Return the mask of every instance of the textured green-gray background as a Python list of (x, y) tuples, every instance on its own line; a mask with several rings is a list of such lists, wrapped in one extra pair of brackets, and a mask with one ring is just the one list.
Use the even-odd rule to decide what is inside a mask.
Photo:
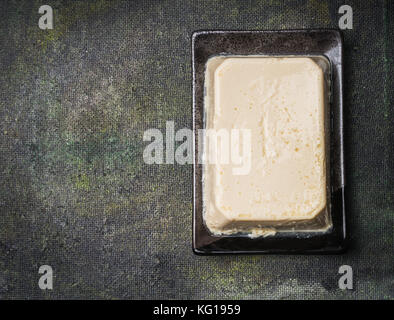
[[(393, 236), (394, 200), (393, 133), (393, 1), (153, 1), (43, 1), (2, 1), (0, 5), (0, 291), (0, 298), (269, 298), (385, 298), (394, 299)], [(351, 5), (354, 13), (354, 29), (344, 31), (345, 51), (345, 120), (349, 229), (351, 234), (350, 251), (341, 256), (287, 256), (283, 255), (198, 257), (193, 255), (191, 249), (192, 201), (192, 167), (177, 165), (148, 166), (142, 161), (143, 131), (150, 127), (164, 128), (166, 120), (175, 120), (177, 129), (192, 126), (191, 57), (191, 33), (199, 29), (240, 29), (251, 30), (338, 27), (338, 7), (345, 3)], [(54, 268), (54, 290), (45, 292), (38, 288), (38, 267), (45, 263)], [(344, 264), (352, 265), (354, 273), (354, 291), (338, 290), (338, 267)], [(38, 8), (43, 4), (51, 5), (54, 12), (54, 30), (38, 29)]]

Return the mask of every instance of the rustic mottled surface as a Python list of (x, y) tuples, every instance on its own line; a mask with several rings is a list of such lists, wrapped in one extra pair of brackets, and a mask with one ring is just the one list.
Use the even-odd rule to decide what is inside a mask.
[[(393, 233), (394, 208), (393, 41), (393, 4), (389, 1), (345, 1), (354, 9), (354, 29), (345, 31), (345, 118), (348, 201), (351, 237), (351, 247), (348, 253), (340, 256), (247, 256), (197, 257), (191, 251), (192, 193), (192, 167), (177, 165), (147, 166), (142, 160), (143, 130), (153, 127), (164, 128), (166, 120), (175, 120), (177, 129), (191, 126), (191, 32), (200, 29), (280, 29), (337, 27), (339, 1), (130, 1), (45, 1), (54, 9), (54, 30), (39, 30), (38, 25), (40, 1), (15, 1), (0, 2), (0, 298), (290, 298), (394, 298)], [(354, 291), (342, 291), (337, 288), (338, 269), (343, 263), (353, 266), (355, 285)], [(49, 263), (54, 269), (54, 290), (43, 292), (38, 287), (38, 266)]]

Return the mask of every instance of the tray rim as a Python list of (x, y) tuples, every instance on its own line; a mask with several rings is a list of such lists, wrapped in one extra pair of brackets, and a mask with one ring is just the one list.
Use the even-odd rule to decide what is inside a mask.
[[(343, 139), (343, 38), (339, 29), (292, 29), (290, 30), (199, 30), (193, 32), (192, 39), (193, 104), (193, 148), (194, 152), (193, 173), (193, 234), (192, 249), (195, 254), (200, 255), (239, 254), (263, 254), (267, 253), (312, 254), (343, 253), (346, 249), (347, 243), (345, 204), (345, 181)], [(339, 149), (336, 153), (340, 167), (339, 176), (339, 186), (336, 191), (331, 190), (331, 202), (334, 196), (339, 207), (335, 222), (333, 218), (333, 231), (321, 235), (304, 232), (305, 237), (301, 237), (290, 234), (283, 234), (269, 238), (262, 237), (251, 239), (244, 236), (224, 235), (212, 235), (205, 227), (202, 216), (202, 205), (199, 211), (196, 197), (197, 193), (202, 191), (198, 184), (198, 171), (202, 169), (202, 165), (197, 163), (198, 153), (196, 148), (198, 136), (196, 132), (202, 127), (197, 124), (196, 114), (201, 105), (197, 105), (197, 86), (198, 88), (196, 65), (201, 63), (205, 64), (210, 56), (204, 62), (196, 62), (196, 42), (199, 36), (213, 35), (226, 36), (233, 34), (248, 34), (257, 35), (264, 34), (265, 36), (296, 33), (308, 36), (312, 33), (324, 35), (330, 34), (337, 42), (334, 48), (339, 49), (339, 57), (335, 58), (322, 49), (318, 52), (312, 50), (308, 55), (315, 55), (324, 56), (335, 70), (335, 76), (331, 75), (332, 88), (336, 88), (333, 99), (330, 103), (330, 110), (334, 103), (339, 114), (336, 115)], [(245, 247), (242, 249), (236, 248), (236, 241), (240, 241), (253, 243), (278, 242), (290, 240), (305, 241), (304, 245), (299, 247), (273, 246), (264, 246), (260, 248), (249, 249)], [(282, 51), (274, 54), (270, 52), (265, 54), (253, 52), (249, 52), (241, 55), (294, 56), (307, 56), (308, 54), (291, 53)], [(211, 239), (209, 246), (225, 238), (229, 243), (222, 245), (222, 249), (211, 248), (202, 242), (202, 237)], [(328, 238), (326, 244), (316, 248), (310, 241), (323, 236)], [(332, 136), (333, 120), (332, 111), (330, 111), (330, 136)], [(213, 55), (239, 55), (239, 53), (217, 52)], [(333, 161), (333, 153), (331, 149), (330, 163)]]

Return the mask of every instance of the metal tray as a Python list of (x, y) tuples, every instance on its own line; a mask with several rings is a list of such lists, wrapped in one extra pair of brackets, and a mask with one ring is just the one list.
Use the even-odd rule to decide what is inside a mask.
[[(343, 76), (342, 63), (342, 38), (340, 32), (336, 30), (290, 30), (288, 31), (199, 31), (194, 33), (192, 39), (193, 93), (193, 127), (195, 134), (193, 209), (193, 250), (195, 254), (290, 253), (339, 253), (345, 250), (346, 245), (344, 161), (343, 154), (343, 96), (342, 80)], [(328, 133), (328, 177), (330, 182), (328, 193), (329, 212), (332, 223), (331, 228), (324, 232), (313, 232), (294, 229), (289, 232), (281, 232), (265, 237), (250, 238), (243, 234), (227, 235), (212, 235), (204, 224), (203, 213), (203, 185), (202, 181), (203, 165), (198, 162), (200, 155), (197, 131), (204, 128), (204, 89), (205, 65), (209, 58), (220, 55), (241, 56), (305, 56), (317, 58), (322, 57), (328, 60), (329, 66), (328, 115), (326, 121), (326, 136)]]

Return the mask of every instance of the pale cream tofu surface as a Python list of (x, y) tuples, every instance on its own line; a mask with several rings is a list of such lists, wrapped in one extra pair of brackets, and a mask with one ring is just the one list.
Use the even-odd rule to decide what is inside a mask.
[[(232, 233), (245, 229), (253, 232), (272, 222), (277, 223), (313, 219), (326, 207), (326, 178), (324, 122), (324, 82), (322, 69), (311, 58), (297, 57), (274, 58), (268, 57), (215, 57), (208, 60), (206, 67), (205, 82), (206, 92), (204, 104), (206, 120), (206, 129), (249, 129), (251, 133), (251, 164), (249, 174), (235, 175), (233, 168), (240, 165), (231, 164), (204, 164), (203, 175), (204, 220), (210, 231), (215, 234)], [(205, 157), (209, 150), (204, 148)]]

